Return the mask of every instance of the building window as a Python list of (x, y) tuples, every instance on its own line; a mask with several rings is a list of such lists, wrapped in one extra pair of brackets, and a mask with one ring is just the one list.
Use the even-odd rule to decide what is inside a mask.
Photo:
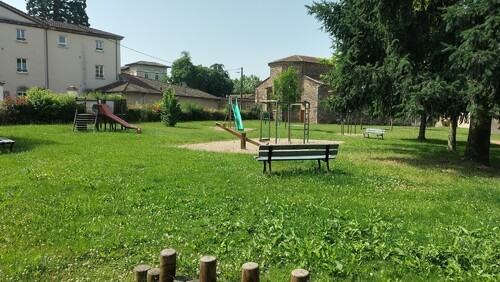
[(24, 42), (26, 41), (26, 30), (22, 29), (16, 29), (17, 38), (16, 36), (17, 41)]
[(96, 78), (104, 78), (104, 71), (103, 73), (104, 66), (102, 65), (96, 65), (95, 70), (95, 74)]
[(147, 79), (149, 79), (149, 73), (145, 72), (144, 77)]
[(96, 51), (103, 51), (103, 41), (101, 40), (96, 40)]
[(28, 88), (24, 86), (20, 86), (16, 89), (16, 93), (18, 97), (21, 97), (26, 96), (26, 92), (28, 89)]
[(17, 72), (20, 73), (27, 73), (28, 71), (27, 59), (23, 58), (17, 58)]
[(58, 42), (58, 46), (63, 48), (67, 48), (67, 37), (65, 36), (59, 36)]
[(155, 73), (155, 80), (157, 80), (158, 82), (159, 78), (159, 73)]

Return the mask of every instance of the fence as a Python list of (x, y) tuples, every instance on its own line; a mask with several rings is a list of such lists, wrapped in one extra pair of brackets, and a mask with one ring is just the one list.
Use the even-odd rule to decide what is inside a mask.
[[(199, 278), (195, 279), (191, 279), (183, 276), (176, 276), (176, 264), (177, 254), (174, 249), (165, 249), (160, 252), (160, 267), (153, 267), (143, 264), (139, 265), (134, 268), (134, 278), (136, 282), (151, 282), (155, 281), (168, 282), (216, 282), (216, 277), (217, 259), (212, 256), (205, 256), (200, 259), (199, 264)], [(241, 282), (256, 282), (260, 281), (259, 272), (259, 265), (254, 262), (246, 262), (242, 266)], [(310, 276), (308, 271), (303, 269), (296, 269), (291, 272), (290, 282), (304, 282), (309, 281)]]

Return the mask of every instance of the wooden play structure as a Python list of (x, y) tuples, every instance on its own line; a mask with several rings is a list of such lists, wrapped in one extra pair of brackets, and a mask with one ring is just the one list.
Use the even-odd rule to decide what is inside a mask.
[[(244, 132), (244, 128), (240, 112), (238, 105), (238, 101), (237, 98), (233, 101), (231, 97), (229, 100), (230, 112), (228, 112), (228, 117), (226, 117), (226, 120), (229, 119), (229, 128), (224, 121), (223, 124), (216, 122), (216, 126), (223, 129), (237, 137), (241, 140), (241, 149), (246, 149), (246, 141), (256, 146), (261, 144), (250, 139), (246, 136), (246, 132)], [(234, 116), (234, 119), (237, 131), (231, 129), (231, 116)]]
[(291, 143), (291, 116), (294, 107), (299, 107), (300, 113), (299, 118), (299, 122), (303, 123), (302, 124), (303, 130), (303, 144), (305, 144), (309, 142), (309, 135), (310, 129), (309, 131), (310, 121), (310, 103), (307, 101), (300, 101), (302, 102), (289, 103), (287, 107), (288, 114), (287, 115), (288, 142)]
[(116, 130), (118, 123), (122, 129), (134, 129), (137, 133), (141, 133), (141, 128), (134, 126), (123, 120), (120, 116), (124, 117), (126, 106), (126, 101), (109, 101), (97, 99), (81, 99), (77, 98), (77, 103), (83, 105), (83, 112), (75, 111), (75, 114), (73, 127), (73, 131), (89, 131), (89, 124), (94, 131), (106, 130), (109, 124), (109, 130)]
[(240, 133), (229, 128), (224, 125), (217, 122), (216, 121), (216, 126), (217, 126), (232, 134), (237, 137), (241, 140), (241, 149), (246, 149), (246, 142), (248, 142), (256, 146), (260, 146), (261, 144), (246, 137), (246, 132), (242, 132)]
[[(147, 264), (141, 264), (136, 266), (133, 271), (134, 281), (138, 282), (147, 281), (182, 281), (217, 282), (217, 258), (213, 256), (202, 256), (199, 260), (199, 273), (197, 278), (182, 276), (177, 271), (177, 251), (171, 248), (160, 251), (158, 267), (153, 267)], [(260, 281), (260, 277), (259, 264), (254, 262), (245, 262), (241, 268), (241, 282), (251, 282)], [(308, 270), (302, 269), (295, 269), (291, 271), (290, 282), (305, 282), (310, 281), (310, 274)]]
[(269, 142), (271, 139), (271, 121), (275, 120), (274, 121), (274, 131), (275, 135), (274, 136), (275, 144), (278, 144), (279, 127), (281, 115), (280, 108), (280, 100), (261, 100), (260, 102), (262, 110), (260, 116), (260, 129), (259, 142)]
[(310, 109), (310, 103), (307, 101), (303, 101), (292, 103), (288, 103), (284, 108), (279, 100), (261, 100), (260, 102), (262, 110), (260, 118), (260, 130), (259, 141), (264, 142), (270, 142), (271, 138), (271, 127), (274, 126), (274, 143), (277, 144), (279, 137), (280, 125), (283, 119), (283, 109), (285, 109), (287, 114), (285, 125), (287, 129), (287, 137), (288, 143), (292, 143), (292, 133), (291, 129), (292, 125), (292, 115), (294, 108), (299, 107), (299, 113), (298, 120), (302, 123), (303, 131), (303, 144), (309, 143)]

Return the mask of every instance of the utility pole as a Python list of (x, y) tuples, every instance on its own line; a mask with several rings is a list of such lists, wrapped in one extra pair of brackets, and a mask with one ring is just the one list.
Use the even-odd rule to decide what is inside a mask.
[(240, 76), (240, 105), (239, 103), (240, 107), (240, 111), (242, 109), (243, 93), (243, 67), (241, 67)]

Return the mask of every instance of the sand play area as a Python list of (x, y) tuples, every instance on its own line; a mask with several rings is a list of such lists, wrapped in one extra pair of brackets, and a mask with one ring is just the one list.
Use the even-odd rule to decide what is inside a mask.
[[(220, 141), (203, 143), (187, 144), (178, 146), (182, 148), (186, 148), (194, 150), (211, 151), (218, 152), (227, 152), (247, 154), (257, 154), (259, 147), (247, 142), (245, 150), (240, 149), (241, 143), (237, 138), (233, 140), (225, 141)], [(339, 144), (343, 143), (342, 141), (322, 140), (309, 140), (308, 144)], [(292, 139), (292, 144), (302, 144), (304, 140), (300, 139)], [(287, 138), (278, 140), (278, 144), (289, 144)], [(270, 144), (274, 144), (274, 140), (272, 140)], [(255, 142), (259, 140), (254, 139)]]

